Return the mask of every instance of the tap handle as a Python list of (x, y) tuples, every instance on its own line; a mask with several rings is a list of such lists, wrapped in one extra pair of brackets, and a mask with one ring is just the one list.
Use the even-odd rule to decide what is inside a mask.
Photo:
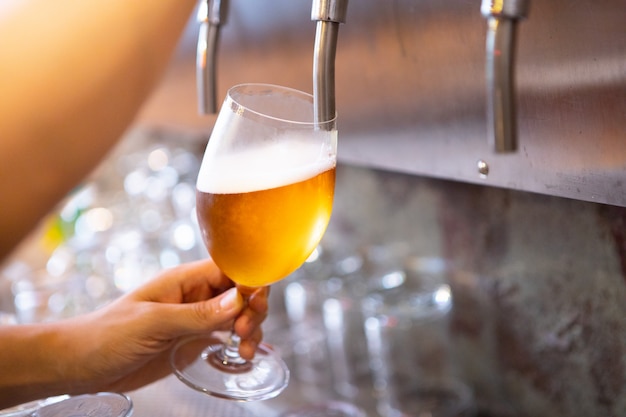
[(228, 0), (201, 0), (198, 9), (197, 16), (197, 20), (200, 25), (199, 28), (196, 59), (196, 76), (198, 100), (198, 110), (200, 114), (209, 114), (217, 112), (217, 54), (220, 26), (225, 22), (227, 14), (228, 4)]
[(517, 22), (527, 16), (528, 8), (528, 0), (482, 0), (481, 11), (488, 21), (488, 29), (486, 43), (487, 122), (489, 140), (496, 152), (514, 152), (517, 148), (516, 99), (514, 78)]

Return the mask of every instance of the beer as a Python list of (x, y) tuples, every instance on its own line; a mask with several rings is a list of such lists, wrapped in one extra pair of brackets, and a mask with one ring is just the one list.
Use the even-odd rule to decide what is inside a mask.
[[(330, 155), (319, 157), (320, 148), (300, 144), (277, 154), (271, 149), (258, 149), (241, 152), (226, 159), (203, 162), (203, 167), (213, 164), (210, 170), (201, 171), (198, 178), (197, 205), (197, 214), (204, 241), (213, 259), (226, 275), (239, 284), (251, 287), (267, 285), (283, 278), (299, 267), (316, 247), (323, 236), (331, 215), (335, 181), (335, 159)], [(308, 162), (310, 156), (316, 156), (312, 162)]]

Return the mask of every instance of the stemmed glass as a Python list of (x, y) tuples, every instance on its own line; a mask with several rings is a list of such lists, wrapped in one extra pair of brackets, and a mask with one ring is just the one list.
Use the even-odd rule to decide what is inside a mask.
[[(331, 214), (334, 193), (337, 137), (335, 120), (315, 122), (313, 96), (296, 90), (269, 84), (243, 84), (231, 88), (222, 106), (206, 149), (197, 179), (196, 210), (203, 239), (212, 258), (224, 273), (235, 282), (244, 298), (256, 288), (281, 280), (299, 267), (317, 246), (327, 227)], [(177, 376), (190, 387), (214, 396), (241, 401), (261, 400), (275, 397), (288, 385), (289, 371), (277, 353), (265, 345), (258, 347), (254, 360), (248, 361), (238, 355), (239, 337), (233, 331), (223, 344), (210, 337), (181, 342), (172, 352), (172, 365)]]

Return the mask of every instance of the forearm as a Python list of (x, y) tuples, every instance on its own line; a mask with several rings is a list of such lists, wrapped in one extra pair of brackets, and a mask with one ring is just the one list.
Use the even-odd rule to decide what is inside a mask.
[(0, 409), (49, 396), (63, 394), (69, 391), (73, 380), (71, 367), (67, 365), (73, 363), (69, 359), (76, 353), (72, 351), (76, 345), (64, 342), (63, 336), (56, 325), (44, 325), (8, 326), (0, 327), (0, 389)]
[(4, 202), (0, 213), (0, 260), (70, 190), (96, 166), (123, 133), (158, 80), (166, 65), (194, 5), (194, 0), (162, 0), (155, 2), (139, 0), (60, 0), (52, 2), (43, 0), (22, 0), (0, 12), (0, 193)]

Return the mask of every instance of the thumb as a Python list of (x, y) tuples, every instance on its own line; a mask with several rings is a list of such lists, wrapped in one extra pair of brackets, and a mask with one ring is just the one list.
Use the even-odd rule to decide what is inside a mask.
[(170, 330), (178, 336), (193, 333), (202, 333), (220, 329), (227, 323), (237, 317), (244, 307), (244, 301), (234, 286), (218, 296), (203, 301), (173, 305), (175, 311), (170, 316), (172, 320), (169, 320)]

